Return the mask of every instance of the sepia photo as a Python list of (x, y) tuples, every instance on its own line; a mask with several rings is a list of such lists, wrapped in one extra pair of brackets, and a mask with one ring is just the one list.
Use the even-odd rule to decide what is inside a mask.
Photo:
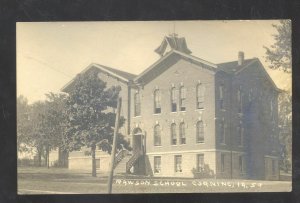
[(17, 56), (17, 108), (18, 194), (88, 194), (123, 193), (200, 193), (265, 192), (288, 192), (292, 190), (292, 83), (291, 20), (280, 20), (148, 21), (98, 22), (18, 22), (16, 26)]

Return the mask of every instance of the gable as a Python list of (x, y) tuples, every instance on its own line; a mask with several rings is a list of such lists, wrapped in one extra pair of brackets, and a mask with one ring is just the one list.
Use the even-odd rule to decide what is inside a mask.
[(269, 82), (270, 86), (272, 86), (276, 91), (280, 92), (283, 91), (279, 89), (274, 82), (268, 73), (265, 69), (263, 65), (258, 58), (255, 58), (253, 61), (246, 66), (245, 66), (241, 69), (235, 72), (236, 75), (243, 73), (243, 72), (251, 70), (251, 68), (257, 72), (255, 73), (257, 73)]
[[(136, 75), (129, 73), (116, 69), (101, 65), (92, 63), (93, 64), (91, 64), (81, 72), (78, 74), (86, 74), (91, 71), (95, 70), (97, 71), (105, 74), (108, 75), (113, 78), (118, 82), (120, 81), (121, 82), (125, 84), (128, 84)], [(68, 92), (72, 89), (73, 83), (76, 77), (69, 82), (60, 90), (63, 92)]]
[(180, 60), (184, 60), (189, 62), (193, 64), (197, 67), (201, 69), (203, 68), (214, 73), (217, 69), (215, 68), (218, 67), (214, 64), (196, 57), (174, 50), (173, 50), (167, 54), (140, 74), (134, 79), (134, 82), (145, 85), (146, 84), (160, 75)]

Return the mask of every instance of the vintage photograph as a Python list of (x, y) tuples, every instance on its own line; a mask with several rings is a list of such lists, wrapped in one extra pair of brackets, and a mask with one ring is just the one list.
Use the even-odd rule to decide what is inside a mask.
[(252, 192), (292, 192), (292, 82), (291, 19), (273, 20), (143, 21), (77, 22), (20, 22), (16, 23), (17, 101), (17, 170), (18, 194), (94, 194), (127, 193), (221, 193)]

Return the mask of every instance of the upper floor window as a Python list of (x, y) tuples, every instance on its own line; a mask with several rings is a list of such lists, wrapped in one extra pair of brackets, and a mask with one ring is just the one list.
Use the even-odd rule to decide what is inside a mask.
[(200, 172), (204, 171), (204, 154), (198, 154), (197, 157), (197, 171)]
[(179, 129), (180, 143), (181, 144), (186, 144), (186, 140), (185, 129), (185, 123), (183, 122), (181, 123), (180, 124)]
[(224, 109), (224, 86), (222, 83), (219, 87), (219, 99), (220, 109)]
[(158, 124), (154, 126), (154, 145), (156, 146), (160, 146), (161, 144), (161, 130), (159, 125)]
[(240, 123), (237, 129), (238, 129), (238, 142), (239, 146), (243, 146), (243, 139), (244, 133), (244, 129), (241, 123)]
[(161, 113), (161, 102), (160, 93), (159, 89), (156, 89), (154, 92), (154, 113), (157, 114)]
[(180, 111), (185, 111), (186, 109), (186, 88), (183, 86), (181, 86), (180, 89)]
[(136, 116), (140, 116), (141, 114), (141, 104), (140, 99), (140, 95), (137, 91), (137, 93), (135, 93), (134, 98), (134, 106), (135, 104), (134, 109), (134, 115)]
[(176, 88), (174, 87), (172, 87), (171, 92), (171, 112), (176, 112), (177, 110), (177, 99)]
[(222, 120), (220, 126), (220, 143), (225, 144), (225, 125), (224, 120)]
[(171, 143), (172, 145), (176, 145), (177, 143), (176, 127), (176, 126), (175, 122), (174, 124), (173, 122), (171, 125)]
[(203, 84), (198, 84), (196, 88), (197, 96), (196, 94), (197, 100), (197, 109), (203, 109), (204, 107), (204, 93), (205, 89)]
[(203, 121), (198, 121), (196, 125), (196, 139), (197, 143), (204, 143), (204, 128)]
[(238, 112), (241, 113), (242, 113), (242, 93), (241, 89), (242, 89), (240, 85), (237, 91), (237, 95), (238, 107)]
[(182, 156), (180, 155), (176, 155), (175, 158), (175, 172), (182, 172)]

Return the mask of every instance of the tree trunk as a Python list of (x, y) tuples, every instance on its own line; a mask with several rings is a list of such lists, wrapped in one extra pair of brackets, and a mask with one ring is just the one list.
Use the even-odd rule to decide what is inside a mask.
[(41, 163), (42, 153), (42, 149), (38, 147), (37, 150), (37, 157), (38, 155), (37, 162), (37, 166), (40, 167), (41, 167)]
[(95, 154), (96, 146), (92, 146), (91, 148), (92, 160), (92, 176), (95, 177), (96, 177), (96, 163)]

